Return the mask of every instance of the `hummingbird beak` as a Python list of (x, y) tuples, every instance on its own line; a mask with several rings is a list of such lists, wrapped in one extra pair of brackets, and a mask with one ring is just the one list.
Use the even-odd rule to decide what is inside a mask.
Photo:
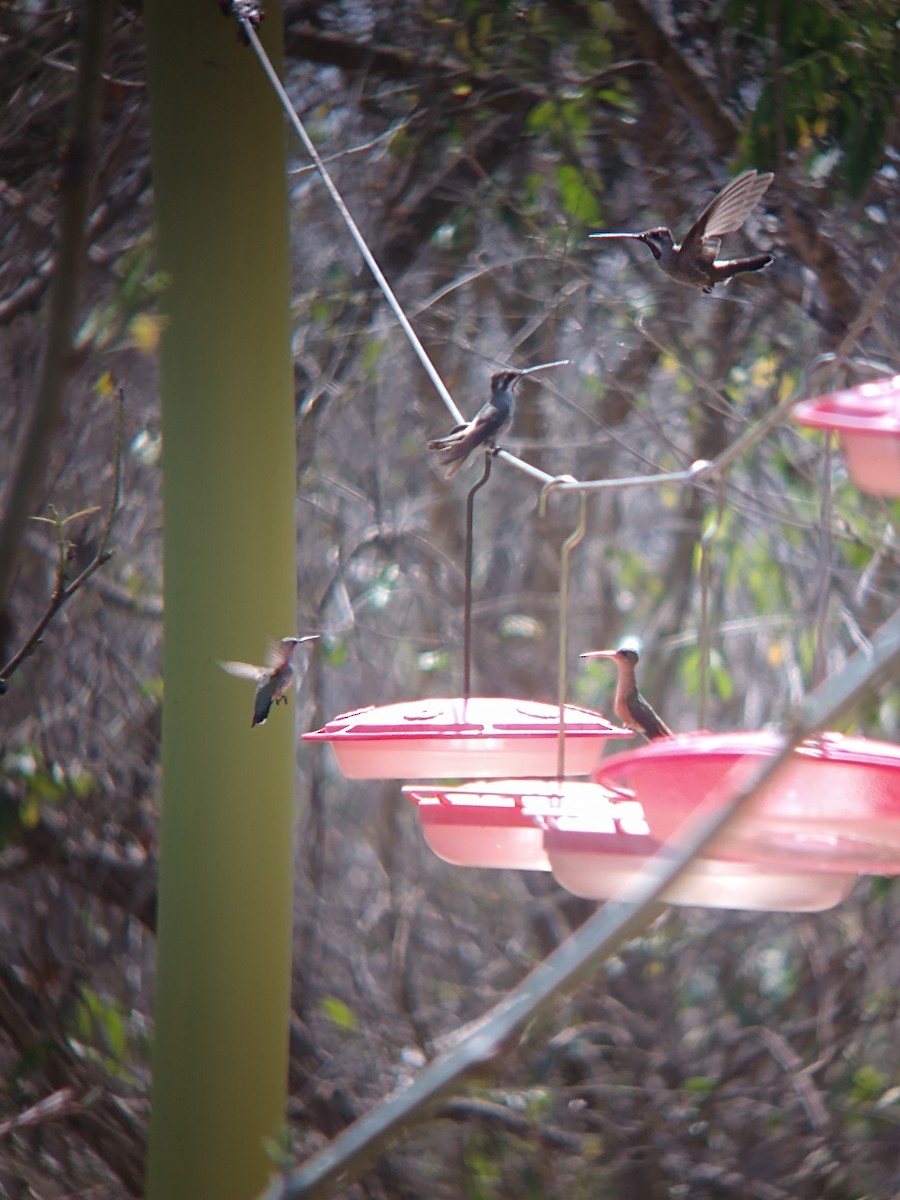
[(565, 365), (569, 365), (571, 360), (559, 360), (552, 362), (536, 365), (529, 368), (518, 371), (518, 375), (525, 376), (541, 371)]
[(605, 649), (604, 649), (581, 653), (579, 657), (584, 658), (616, 658), (617, 650)]
[(632, 232), (597, 232), (589, 235), (589, 239), (626, 239), (641, 240), (643, 234)]

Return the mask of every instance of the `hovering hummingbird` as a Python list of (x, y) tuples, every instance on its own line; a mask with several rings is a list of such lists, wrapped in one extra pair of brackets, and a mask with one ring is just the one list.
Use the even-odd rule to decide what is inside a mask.
[(294, 653), (297, 646), (304, 642), (317, 639), (319, 635), (309, 635), (302, 637), (286, 637), (272, 643), (265, 667), (238, 661), (220, 661), (219, 665), (225, 670), (235, 676), (254, 680), (257, 684), (251, 728), (266, 721), (272, 704), (287, 703), (286, 693), (295, 678)]
[(773, 261), (773, 255), (767, 253), (736, 259), (716, 259), (723, 235), (740, 228), (772, 182), (773, 173), (758, 174), (756, 170), (748, 170), (735, 178), (720, 191), (699, 216), (680, 245), (675, 243), (671, 231), (666, 227), (659, 227), (640, 232), (602, 232), (589, 235), (592, 239), (639, 239), (650, 248), (661, 269), (679, 283), (692, 287), (699, 287), (708, 294), (716, 283), (724, 282), (737, 274), (761, 269)]
[(570, 360), (561, 360), (521, 370), (508, 370), (493, 374), (491, 378), (491, 397), (470, 421), (457, 425), (444, 437), (431, 440), (427, 443), (427, 449), (438, 452), (440, 464), (448, 467), (446, 478), (451, 479), (478, 446), (490, 441), (493, 446), (495, 437), (511, 418), (513, 408), (514, 388), (522, 377), (546, 369), (567, 364)]
[(635, 667), (640, 657), (634, 649), (621, 648), (617, 650), (598, 650), (580, 654), (582, 658), (605, 658), (614, 660), (617, 668), (617, 682), (613, 706), (614, 713), (625, 726), (643, 734), (649, 740), (672, 735), (672, 731), (662, 720), (640, 693), (636, 684)]

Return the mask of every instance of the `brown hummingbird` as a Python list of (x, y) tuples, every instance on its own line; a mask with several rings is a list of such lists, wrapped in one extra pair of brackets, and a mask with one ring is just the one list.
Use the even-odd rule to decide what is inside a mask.
[(773, 256), (769, 253), (734, 259), (716, 259), (723, 236), (740, 228), (772, 182), (773, 174), (748, 170), (735, 178), (714, 197), (691, 227), (681, 244), (676, 244), (670, 229), (662, 226), (636, 233), (618, 232), (602, 232), (589, 235), (593, 239), (638, 239), (650, 248), (661, 269), (677, 282), (709, 293), (716, 283), (727, 281), (736, 274), (759, 270), (773, 261)]
[(257, 683), (251, 728), (266, 721), (273, 703), (277, 705), (282, 702), (287, 703), (286, 693), (295, 679), (294, 654), (297, 646), (304, 642), (317, 639), (319, 635), (309, 635), (301, 637), (286, 637), (272, 643), (265, 667), (238, 661), (220, 661), (219, 665), (229, 673), (238, 677), (252, 679)]
[(617, 682), (613, 706), (613, 711), (623, 725), (637, 732), (643, 733), (648, 740), (672, 735), (672, 731), (662, 720), (638, 690), (635, 674), (635, 667), (639, 660), (639, 654), (633, 649), (624, 647), (617, 650), (598, 650), (580, 654), (582, 658), (605, 658), (614, 660), (617, 668)]

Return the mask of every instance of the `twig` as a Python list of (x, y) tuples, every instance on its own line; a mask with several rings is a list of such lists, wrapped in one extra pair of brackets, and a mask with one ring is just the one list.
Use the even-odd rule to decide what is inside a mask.
[(0, 613), (6, 610), (20, 550), (23, 530), (45, 476), (59, 410), (71, 368), (71, 353), (77, 313), (78, 289), (85, 258), (86, 236), (100, 119), (102, 68), (111, 18), (111, 0), (82, 4), (83, 30), (72, 124), (72, 133), (64, 154), (61, 175), (58, 249), (48, 308), (47, 333), (33, 406), (13, 474), (3, 502), (4, 513), (0, 526)]
[(60, 520), (51, 505), (50, 522), (55, 526), (58, 544), (56, 582), (48, 606), (22, 647), (0, 672), (0, 696), (7, 690), (7, 681), (38, 646), (45, 630), (58, 612), (96, 571), (109, 560), (113, 552), (107, 548), (113, 524), (120, 506), (122, 465), (124, 411), (124, 393), (121, 387), (117, 390), (118, 407), (114, 463), (114, 487), (96, 552), (85, 568), (72, 581), (68, 580), (69, 547), (63, 534), (64, 525), (76, 516), (82, 516), (92, 508)]
[(0, 1122), (0, 1138), (22, 1129), (55, 1120), (67, 1119), (77, 1106), (74, 1090), (70, 1087), (62, 1087), (23, 1111)]

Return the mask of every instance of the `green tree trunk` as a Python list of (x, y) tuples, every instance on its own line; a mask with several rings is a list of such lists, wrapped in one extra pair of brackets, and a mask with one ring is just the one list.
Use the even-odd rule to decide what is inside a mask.
[[(163, 426), (165, 607), (162, 832), (153, 1086), (148, 1189), (150, 1200), (245, 1200), (260, 1191), (273, 1167), (263, 1143), (282, 1126), (286, 1078), (291, 946), (294, 709), (274, 711), (267, 725), (250, 729), (253, 687), (221, 672), (219, 658), (262, 661), (269, 638), (295, 633), (295, 455), (290, 337), (290, 291), (283, 121), (255, 57), (212, 1), (149, 0), (145, 7), (149, 54), (152, 149), (161, 266), (170, 274), (161, 359)], [(265, 27), (269, 51), (280, 62), (281, 10), (271, 3)]]

